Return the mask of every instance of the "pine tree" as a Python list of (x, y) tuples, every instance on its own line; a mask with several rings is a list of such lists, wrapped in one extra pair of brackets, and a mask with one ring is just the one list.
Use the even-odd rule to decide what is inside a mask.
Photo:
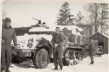
[(62, 5), (62, 9), (61, 7), (60, 12), (57, 18), (59, 18), (57, 20), (57, 24), (60, 25), (72, 25), (73, 23), (73, 19), (74, 21), (73, 15), (71, 15), (70, 11), (69, 4), (70, 3), (66, 2)]

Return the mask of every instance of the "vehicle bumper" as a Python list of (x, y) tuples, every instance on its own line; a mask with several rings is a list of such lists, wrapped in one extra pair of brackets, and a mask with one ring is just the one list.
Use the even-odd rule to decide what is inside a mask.
[(21, 57), (31, 57), (32, 55), (33, 52), (34, 54), (36, 50), (34, 49), (17, 49), (17, 55)]

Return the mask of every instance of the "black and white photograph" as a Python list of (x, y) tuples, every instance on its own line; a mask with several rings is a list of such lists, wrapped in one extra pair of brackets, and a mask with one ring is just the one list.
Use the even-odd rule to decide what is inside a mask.
[(2, 11), (1, 16), (2, 18), (0, 34), (1, 44), (1, 52), (0, 56), (1, 62), (0, 61), (1, 68), (1, 72), (108, 72), (109, 42), (109, 3), (107, 2), (94, 2), (78, 0), (77, 1), (71, 0), (3, 0), (0, 6)]

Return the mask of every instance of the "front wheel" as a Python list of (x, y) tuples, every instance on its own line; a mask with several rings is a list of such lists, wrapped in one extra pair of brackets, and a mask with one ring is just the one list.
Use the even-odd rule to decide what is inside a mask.
[(44, 68), (48, 66), (49, 60), (49, 55), (47, 50), (43, 48), (42, 48), (37, 51), (33, 60), (34, 61), (33, 64), (34, 64), (36, 68)]

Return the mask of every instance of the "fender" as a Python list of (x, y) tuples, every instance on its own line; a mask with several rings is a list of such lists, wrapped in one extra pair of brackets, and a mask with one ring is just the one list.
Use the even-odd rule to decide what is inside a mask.
[(47, 49), (47, 50), (49, 54), (50, 58), (53, 58), (53, 44), (49, 41), (44, 38), (42, 38), (39, 42), (39, 43), (36, 48), (36, 49), (43, 48)]

